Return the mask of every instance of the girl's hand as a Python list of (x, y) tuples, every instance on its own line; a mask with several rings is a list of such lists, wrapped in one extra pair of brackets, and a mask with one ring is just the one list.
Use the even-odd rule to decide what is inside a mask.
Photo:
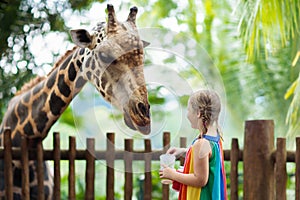
[(168, 154), (172, 154), (176, 156), (177, 157), (181, 156), (182, 154), (186, 153), (186, 148), (182, 148), (172, 147), (168, 149), (166, 153)]
[(173, 180), (175, 178), (173, 178), (176, 172), (176, 169), (171, 168), (164, 165), (163, 166), (163, 170), (162, 168), (159, 172), (160, 176), (160, 178), (165, 178)]

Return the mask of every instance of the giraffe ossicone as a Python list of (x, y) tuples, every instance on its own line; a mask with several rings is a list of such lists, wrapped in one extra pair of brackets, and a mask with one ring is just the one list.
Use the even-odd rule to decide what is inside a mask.
[[(144, 134), (149, 134), (151, 129), (150, 108), (145, 80), (143, 67), (144, 53), (143, 48), (150, 43), (141, 41), (135, 22), (137, 11), (136, 7), (131, 8), (126, 22), (119, 22), (116, 17), (114, 9), (112, 5), (107, 5), (108, 19), (107, 23), (98, 23), (91, 33), (83, 29), (72, 30), (70, 31), (72, 39), (77, 46), (66, 52), (64, 56), (55, 64), (52, 70), (47, 76), (42, 78), (38, 77), (34, 80), (24, 86), (10, 101), (2, 122), (0, 126), (0, 145), (2, 145), (4, 128), (8, 127), (11, 129), (12, 137), (12, 145), (20, 148), (22, 135), (32, 139), (44, 139), (52, 126), (58, 119), (73, 99), (81, 90), (86, 82), (91, 82), (102, 96), (109, 102), (123, 112), (125, 122), (128, 127)], [(14, 185), (14, 199), (21, 199), (21, 177), (18, 176), (21, 170), (22, 164), (18, 161), (13, 161)], [(32, 161), (29, 166), (30, 172), (30, 199), (37, 199), (37, 192), (36, 162)], [(47, 165), (45, 165), (44, 186), (45, 184), (45, 199), (51, 199), (53, 192), (53, 181), (50, 175)], [(0, 159), (0, 199), (5, 196), (4, 187), (4, 161)], [(32, 141), (31, 147), (35, 145)]]

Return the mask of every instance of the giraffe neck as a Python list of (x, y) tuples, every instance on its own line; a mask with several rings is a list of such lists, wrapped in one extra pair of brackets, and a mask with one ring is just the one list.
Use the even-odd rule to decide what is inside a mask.
[(2, 124), (2, 129), (5, 127), (10, 127), (12, 132), (12, 136), (14, 139), (13, 146), (18, 146), (20, 141), (19, 139), (21, 135), (25, 135), (29, 138), (44, 138), (53, 124), (55, 123), (73, 99), (83, 87), (87, 81), (84, 77), (81, 71), (82, 62), (84, 58), (85, 49), (75, 48), (72, 53), (65, 58), (45, 79), (37, 84), (29, 90), (13, 98), (9, 104), (8, 109), (4, 117)]

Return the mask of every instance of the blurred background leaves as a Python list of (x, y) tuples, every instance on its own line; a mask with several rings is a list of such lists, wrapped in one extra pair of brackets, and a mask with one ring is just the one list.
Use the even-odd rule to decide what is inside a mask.
[[(138, 19), (138, 27), (161, 27), (178, 32), (194, 39), (206, 50), (219, 70), (226, 90), (227, 104), (227, 111), (231, 118), (232, 125), (238, 129), (242, 128), (244, 119), (270, 118), (275, 120), (277, 133), (281, 135), (286, 135), (288, 131), (290, 135), (295, 136), (299, 131), (299, 118), (298, 105), (300, 101), (298, 85), (299, 79), (299, 62), (296, 62), (294, 67), (290, 67), (299, 49), (299, 11), (300, 5), (299, 0), (289, 1), (272, 0), (268, 1), (251, 0), (235, 2), (228, 0), (207, 0), (199, 1), (193, 0), (183, 1), (167, 0), (141, 1), (134, 0), (118, 3), (118, 10), (124, 10), (135, 4), (140, 8)], [(12, 0), (8, 1), (2, 0), (0, 6), (0, 100), (0, 120), (5, 112), (8, 101), (21, 86), (35, 75), (47, 74), (45, 68), (49, 68), (62, 53), (58, 50), (52, 50), (53, 58), (44, 62), (36, 62), (36, 56), (29, 44), (37, 37), (46, 37), (50, 33), (57, 34), (64, 33), (63, 39), (69, 40), (68, 31), (71, 27), (66, 22), (67, 16), (78, 15), (83, 15), (95, 5), (95, 1), (89, 0), (82, 1), (74, 0), (57, 1), (35, 0)], [(153, 102), (164, 103), (163, 99), (152, 97)], [(103, 0), (96, 3), (106, 4)], [(283, 98), (288, 91), (288, 98)], [(289, 87), (293, 85), (297, 87)]]
[[(226, 93), (225, 141), (230, 141), (231, 137), (243, 137), (243, 124), (245, 120), (254, 119), (274, 119), (276, 136), (288, 136), (294, 144), (294, 137), (300, 133), (300, 76), (299, 72), (300, 68), (299, 56), (300, 46), (300, 0), (272, 0), (268, 1), (252, 0), (241, 0), (237, 1), (221, 0), (127, 0), (122, 2), (116, 1), (109, 1), (115, 5), (116, 12), (127, 11), (132, 5), (136, 5), (139, 9), (137, 20), (138, 27), (158, 27), (178, 33), (178, 41), (182, 41), (185, 49), (190, 50), (192, 44), (188, 42), (190, 38), (206, 50), (220, 74)], [(57, 58), (70, 48), (70, 38), (67, 31), (77, 25), (83, 26), (90, 25), (89, 12), (99, 5), (106, 4), (103, 0), (98, 1), (88, 0), (0, 0), (0, 121), (1, 121), (9, 100), (22, 85), (36, 75), (46, 75)], [(149, 89), (149, 97), (155, 117), (159, 120), (165, 116), (159, 113), (164, 112), (168, 100), (161, 94), (164, 87), (158, 86)], [(76, 131), (75, 126), (82, 126), (80, 119), (76, 119), (76, 125), (74, 123), (72, 107), (69, 107), (59, 121), (60, 125), (72, 133)], [(180, 71), (181, 76), (194, 82), (201, 78), (195, 69), (189, 66)], [(177, 64), (174, 55), (165, 58), (163, 62), (167, 65)], [(154, 188), (160, 180), (156, 177), (153, 188), (157, 192), (153, 196), (161, 194), (160, 188)], [(182, 107), (186, 105), (188, 97), (183, 95), (179, 100)], [(55, 44), (44, 44), (43, 41), (50, 38), (58, 40)], [(40, 51), (46, 51), (50, 55), (41, 58), (39, 55)], [(153, 61), (146, 56), (145, 67), (149, 66)], [(186, 51), (184, 56), (189, 61), (190, 51)], [(78, 198), (82, 193), (81, 185), (79, 181)], [(86, 18), (80, 18), (78, 24), (73, 16)], [(105, 10), (97, 11), (102, 17)], [(67, 181), (66, 176), (62, 178), (62, 183)], [(199, 59), (203, 59), (200, 54), (195, 56)], [(85, 126), (86, 133), (91, 126)], [(31, 46), (37, 42), (39, 46)], [(55, 130), (61, 131), (56, 126)], [(104, 16), (101, 20), (105, 20)]]

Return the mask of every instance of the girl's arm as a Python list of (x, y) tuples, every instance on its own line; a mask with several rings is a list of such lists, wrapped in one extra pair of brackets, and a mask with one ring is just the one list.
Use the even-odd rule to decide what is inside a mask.
[(205, 186), (208, 180), (209, 172), (209, 158), (211, 151), (208, 151), (208, 153), (200, 158), (200, 152), (202, 152), (201, 148), (206, 146), (205, 142), (209, 142), (207, 140), (201, 139), (195, 143), (193, 147), (194, 149), (194, 173), (189, 174), (185, 174), (177, 172), (176, 170), (168, 167), (160, 171), (160, 177), (162, 178), (166, 178), (174, 180), (183, 184), (195, 187), (201, 187)]

